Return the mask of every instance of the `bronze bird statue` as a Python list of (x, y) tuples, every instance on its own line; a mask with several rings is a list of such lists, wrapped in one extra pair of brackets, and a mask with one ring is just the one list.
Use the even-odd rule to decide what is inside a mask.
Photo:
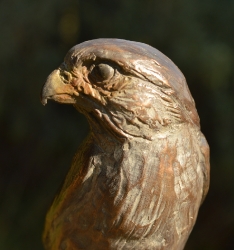
[(50, 99), (60, 103), (72, 104), (80, 112), (85, 115), (90, 125), (90, 132), (86, 139), (78, 149), (60, 192), (55, 198), (47, 214), (43, 239), (46, 250), (115, 250), (179, 250), (183, 249), (196, 220), (199, 208), (207, 193), (209, 185), (209, 146), (200, 130), (199, 119), (194, 102), (182, 73), (172, 61), (159, 51), (146, 44), (118, 39), (96, 39), (76, 45), (68, 52), (61, 66), (50, 74), (42, 90), (41, 101), (45, 105)]

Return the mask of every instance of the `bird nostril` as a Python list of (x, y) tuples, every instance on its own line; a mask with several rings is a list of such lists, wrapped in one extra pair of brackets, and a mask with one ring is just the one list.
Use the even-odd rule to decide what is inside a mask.
[(70, 82), (72, 78), (71, 74), (69, 72), (65, 71), (61, 71), (60, 74), (63, 79), (65, 84), (71, 83)]

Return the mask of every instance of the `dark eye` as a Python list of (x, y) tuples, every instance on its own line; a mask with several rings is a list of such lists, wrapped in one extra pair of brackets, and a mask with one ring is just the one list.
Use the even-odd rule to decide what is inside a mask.
[(113, 77), (114, 73), (114, 70), (110, 65), (106, 64), (97, 64), (99, 65), (95, 65), (90, 74), (91, 78), (96, 81), (98, 82), (103, 81), (109, 80), (109, 79)]

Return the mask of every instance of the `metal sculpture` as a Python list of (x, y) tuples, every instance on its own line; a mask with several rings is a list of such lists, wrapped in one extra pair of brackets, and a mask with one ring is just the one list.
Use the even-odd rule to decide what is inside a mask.
[(67, 54), (61, 66), (50, 74), (42, 90), (42, 103), (46, 104), (48, 99), (63, 103), (72, 104), (76, 109), (87, 117), (91, 130), (88, 136), (79, 149), (76, 155), (60, 192), (56, 197), (47, 215), (44, 236), (44, 247), (49, 250), (82, 249), (94, 250), (115, 249), (156, 249), (179, 250), (183, 249), (196, 220), (199, 208), (208, 190), (209, 182), (209, 147), (200, 129), (199, 120), (194, 101), (187, 86), (184, 76), (174, 63), (159, 51), (148, 45), (136, 42), (117, 39), (98, 39), (79, 44), (72, 48)]

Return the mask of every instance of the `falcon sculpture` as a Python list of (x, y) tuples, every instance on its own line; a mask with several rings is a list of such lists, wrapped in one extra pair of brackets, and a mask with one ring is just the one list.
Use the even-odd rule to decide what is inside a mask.
[(199, 208), (207, 193), (209, 185), (209, 147), (204, 136), (200, 130), (199, 119), (194, 102), (182, 73), (172, 61), (159, 51), (146, 44), (118, 39), (96, 39), (79, 44), (70, 49), (60, 67), (51, 73), (42, 89), (41, 98), (42, 104), (46, 104), (49, 99), (60, 103), (71, 104), (81, 113), (85, 115), (90, 125), (90, 133), (77, 151), (59, 194), (55, 198), (47, 214), (43, 238), (45, 250), (76, 250), (80, 249), (91, 250), (182, 250), (196, 221)]

